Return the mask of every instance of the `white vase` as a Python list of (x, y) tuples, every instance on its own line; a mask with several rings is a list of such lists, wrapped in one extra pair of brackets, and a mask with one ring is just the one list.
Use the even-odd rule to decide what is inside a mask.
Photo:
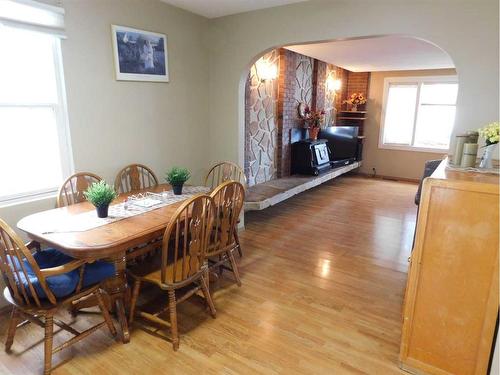
[(485, 150), (481, 159), (479, 167), (482, 168), (489, 169), (493, 168), (492, 160), (498, 143), (497, 143), (486, 146), (484, 149), (486, 149)]

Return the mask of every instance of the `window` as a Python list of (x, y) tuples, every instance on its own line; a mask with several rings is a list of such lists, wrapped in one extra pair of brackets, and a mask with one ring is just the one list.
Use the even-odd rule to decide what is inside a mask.
[[(72, 161), (70, 151), (69, 133), (67, 127), (60, 49), (60, 38), (52, 33), (36, 28), (15, 27), (0, 17), (0, 43), (3, 52), (0, 64), (0, 158), (2, 162), (2, 176), (0, 187), (0, 202), (11, 202), (26, 198), (51, 194), (56, 191), (63, 178), (72, 173)], [(11, 13), (8, 18), (15, 18), (15, 13)]]
[(435, 76), (433, 77), (420, 77), (386, 78), (384, 85), (384, 101), (382, 123), (382, 130), (380, 136), (379, 147), (384, 148), (436, 152), (448, 150), (451, 133), (454, 125), (458, 87), (456, 76)]

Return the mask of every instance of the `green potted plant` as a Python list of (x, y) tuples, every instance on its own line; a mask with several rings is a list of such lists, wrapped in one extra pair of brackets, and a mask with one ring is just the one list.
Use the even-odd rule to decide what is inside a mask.
[(97, 213), (98, 218), (104, 218), (108, 216), (108, 211), (109, 205), (117, 196), (117, 194), (113, 187), (109, 185), (103, 180), (94, 183), (83, 193), (86, 199), (96, 207)]
[(188, 169), (180, 167), (174, 167), (166, 173), (165, 179), (172, 187), (173, 191), (175, 195), (181, 195), (182, 193), (183, 184), (191, 177), (191, 175)]

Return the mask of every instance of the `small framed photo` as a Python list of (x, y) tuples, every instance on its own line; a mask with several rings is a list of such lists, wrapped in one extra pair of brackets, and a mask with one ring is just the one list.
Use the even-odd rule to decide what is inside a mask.
[(166, 35), (117, 25), (112, 25), (112, 35), (115, 65), (116, 80), (142, 81), (165, 82), (169, 82), (168, 65), (167, 40)]

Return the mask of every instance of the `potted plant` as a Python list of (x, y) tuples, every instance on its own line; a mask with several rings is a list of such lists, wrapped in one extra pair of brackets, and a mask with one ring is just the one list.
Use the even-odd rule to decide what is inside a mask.
[(191, 177), (191, 175), (188, 169), (180, 167), (174, 167), (167, 172), (165, 178), (166, 182), (172, 186), (173, 191), (175, 195), (181, 195), (183, 186), (186, 181)]
[(363, 93), (352, 93), (349, 99), (343, 101), (344, 104), (349, 104), (351, 107), (351, 111), (355, 112), (356, 111), (358, 110), (358, 106), (361, 105), (365, 104), (367, 100), (366, 99)]
[(97, 213), (98, 218), (104, 218), (108, 216), (108, 212), (109, 204), (116, 198), (117, 194), (113, 187), (108, 184), (103, 180), (91, 184), (89, 188), (83, 193), (86, 199), (96, 207)]
[(309, 108), (307, 105), (304, 110), (304, 120), (309, 132), (309, 138), (316, 140), (324, 119), (325, 111), (321, 110), (316, 111)]
[(481, 137), (485, 139), (485, 150), (480, 163), (480, 168), (485, 168), (489, 169), (493, 168), (492, 161), (496, 146), (499, 142), (500, 138), (500, 122), (493, 122), (478, 130)]

